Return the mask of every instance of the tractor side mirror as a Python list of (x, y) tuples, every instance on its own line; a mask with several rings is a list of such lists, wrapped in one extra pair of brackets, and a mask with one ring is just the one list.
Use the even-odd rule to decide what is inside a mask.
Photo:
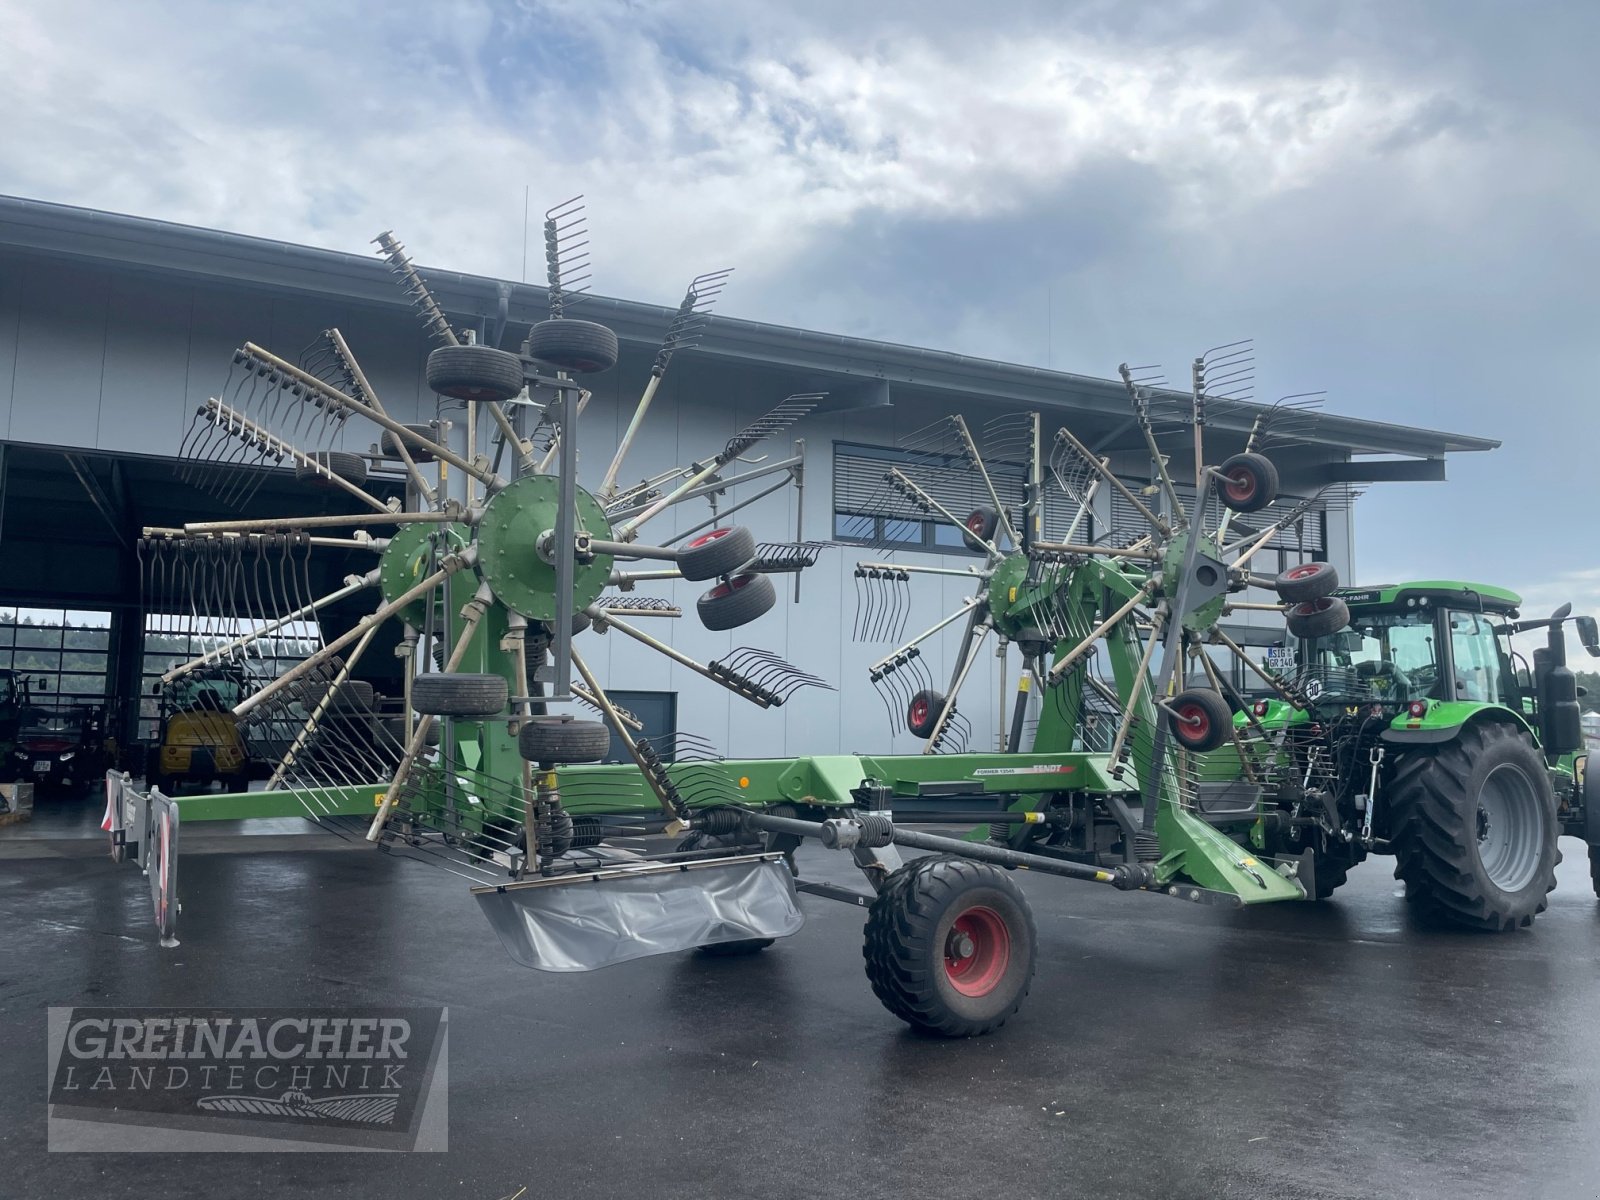
[(151, 684), (151, 696), (160, 696), (162, 686), (159, 680)]
[(1581, 642), (1587, 653), (1592, 657), (1600, 657), (1600, 623), (1593, 616), (1580, 616), (1573, 619)]

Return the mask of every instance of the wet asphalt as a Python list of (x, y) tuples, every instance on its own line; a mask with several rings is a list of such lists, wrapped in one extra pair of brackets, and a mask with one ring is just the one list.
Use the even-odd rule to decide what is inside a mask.
[[(46, 826), (31, 840), (0, 838), (0, 1194), (8, 1198), (318, 1196), (497, 1200), (527, 1186), (526, 1197), (1042, 1197), (1586, 1197), (1600, 1192), (1600, 920), (1580, 844), (1567, 842), (1558, 891), (1531, 931), (1486, 937), (1418, 925), (1381, 859), (1362, 866), (1333, 902), (1230, 912), (1044, 877), (1021, 876), (1041, 932), (1039, 969), (1025, 1009), (996, 1035), (957, 1043), (914, 1036), (875, 1002), (861, 971), (861, 909), (804, 896), (807, 928), (752, 960), (673, 955), (569, 977), (524, 971), (505, 957), (461, 880), (428, 867), (346, 848), (322, 834), (237, 840), (197, 826), (184, 848), (181, 947), (156, 945), (143, 878), (98, 856), (98, 843), (50, 840)], [(378, 1001), (450, 1006), (448, 1153), (109, 1156), (45, 1152), (46, 1005), (331, 1005)], [(844, 857), (818, 850), (802, 858), (809, 874), (854, 884)]]

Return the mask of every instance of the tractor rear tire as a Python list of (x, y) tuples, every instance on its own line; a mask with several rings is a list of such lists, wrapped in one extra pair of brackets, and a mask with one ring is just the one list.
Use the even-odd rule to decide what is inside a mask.
[(1345, 601), (1336, 596), (1326, 596), (1321, 598), (1294, 604), (1287, 610), (1285, 619), (1288, 632), (1296, 638), (1311, 639), (1330, 635), (1347, 627), (1350, 623), (1350, 613)]
[(867, 976), (875, 994), (889, 1011), (921, 1032), (946, 1037), (973, 1037), (1002, 1026), (1020, 1007), (1031, 986), (1036, 960), (1036, 928), (1024, 895), (1004, 870), (955, 856), (939, 855), (920, 859), (895, 871), (868, 911), (863, 949)]
[[(380, 440), (379, 451), (383, 457), (396, 460), (400, 459), (399, 446), (403, 444), (414, 462), (418, 464), (430, 463), (435, 460), (432, 452), (399, 437), (391, 431), (385, 429)], [(430, 441), (438, 442), (440, 433), (430, 424), (407, 424), (404, 428)]]
[[(343, 451), (315, 451), (307, 456), (311, 461), (324, 468), (333, 475), (358, 487), (364, 486), (368, 478), (367, 462), (359, 455)], [(306, 463), (297, 462), (295, 468), (296, 481), (309, 486), (325, 489), (340, 490), (327, 476)]]
[(1234, 512), (1247, 513), (1256, 512), (1270, 505), (1277, 498), (1280, 483), (1279, 474), (1271, 460), (1260, 454), (1247, 451), (1230, 457), (1219, 468), (1218, 494), (1223, 504)]
[(523, 723), (518, 736), (518, 746), (521, 756), (530, 762), (563, 765), (597, 762), (604, 757), (610, 745), (610, 732), (603, 723), (575, 720), (568, 717), (545, 716), (531, 718)]
[(499, 675), (433, 672), (416, 676), (412, 683), (412, 706), (415, 712), (437, 716), (474, 718), (495, 716), (505, 711), (509, 701), (509, 691), (505, 679)]
[(485, 345), (440, 346), (429, 354), (426, 365), (426, 377), (430, 389), (441, 395), (465, 401), (492, 402), (509, 400), (520, 394), (524, 385), (522, 364), (519, 356)]
[(748, 624), (766, 613), (776, 604), (776, 593), (770, 578), (763, 574), (747, 572), (732, 576), (701, 596), (697, 602), (697, 611), (703, 627), (711, 631), (726, 631)]
[(1205, 753), (1218, 748), (1231, 738), (1233, 729), (1233, 712), (1226, 699), (1217, 691), (1207, 688), (1188, 688), (1178, 693), (1171, 701), (1167, 711), (1169, 727), (1175, 740), (1183, 749), (1195, 753)]
[(1332, 594), (1340, 585), (1337, 569), (1329, 562), (1305, 562), (1291, 567), (1278, 575), (1274, 582), (1274, 588), (1279, 597), (1287, 604), (1296, 604), (1316, 600)]
[(1455, 740), (1432, 750), (1412, 749), (1401, 757), (1389, 786), (1390, 836), (1397, 858), (1395, 877), (1406, 882), (1407, 896), (1428, 913), (1471, 928), (1496, 931), (1527, 927), (1547, 906), (1547, 896), (1556, 884), (1555, 868), (1560, 859), (1555, 801), (1543, 759), (1523, 732), (1505, 723), (1489, 721), (1466, 726)]
[(1588, 849), (1588, 854), (1592, 887), (1597, 897), (1600, 898), (1600, 846), (1590, 845)]
[(755, 558), (755, 544), (753, 535), (747, 527), (731, 526), (707, 531), (691, 540), (679, 551), (677, 563), (679, 571), (683, 578), (690, 581), (704, 581), (731, 574)]
[(619, 357), (618, 338), (613, 330), (593, 322), (567, 319), (552, 319), (537, 323), (530, 330), (526, 350), (530, 357), (576, 374), (587, 374), (603, 372), (615, 366)]

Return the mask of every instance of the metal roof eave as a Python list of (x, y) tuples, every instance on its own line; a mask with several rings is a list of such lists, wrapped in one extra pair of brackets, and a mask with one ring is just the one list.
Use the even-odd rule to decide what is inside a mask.
[[(0, 246), (207, 279), (222, 280), (388, 307), (407, 305), (385, 263), (379, 258), (78, 207), (0, 195)], [(698, 352), (728, 359), (780, 366), (867, 382), (880, 381), (1066, 411), (1106, 414), (1108, 405), (1123, 405), (1121, 382), (946, 352), (724, 317), (710, 319)], [(1424, 457), (1495, 449), (1499, 441), (1324, 413), (1311, 440), (1357, 454), (1399, 454)], [(543, 317), (546, 295), (543, 287), (418, 266), (443, 306), (453, 315), (493, 320), (507, 288), (511, 323), (530, 323)], [(586, 313), (614, 327), (621, 339), (648, 344), (660, 340), (674, 312), (668, 307), (593, 295), (583, 301)], [(1243, 430), (1247, 423), (1236, 413), (1220, 425)]]

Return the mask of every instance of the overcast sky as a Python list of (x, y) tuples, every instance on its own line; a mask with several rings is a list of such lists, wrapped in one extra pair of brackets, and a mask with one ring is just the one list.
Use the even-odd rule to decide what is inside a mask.
[(736, 265), (724, 313), (1108, 376), (1122, 360), (1180, 365), (1206, 346), (1255, 337), (1262, 396), (1324, 388), (1340, 412), (1503, 439), (1504, 449), (1451, 462), (1449, 484), (1377, 486), (1358, 508), (1361, 580), (1444, 575), (1512, 585), (1542, 609), (1567, 596), (1600, 611), (1600, 539), (1594, 531), (1596, 264), (1600, 262), (1600, 3), (1563, 3), (1047, 0), (1036, 3), (728, 3), (709, 0), (382, 3), (0, 0), (0, 191), (361, 252), (377, 229), (395, 228), (421, 262), (513, 278), (522, 274), (524, 186), (538, 209), (579, 191), (588, 194), (598, 291), (671, 304), (698, 270)]

